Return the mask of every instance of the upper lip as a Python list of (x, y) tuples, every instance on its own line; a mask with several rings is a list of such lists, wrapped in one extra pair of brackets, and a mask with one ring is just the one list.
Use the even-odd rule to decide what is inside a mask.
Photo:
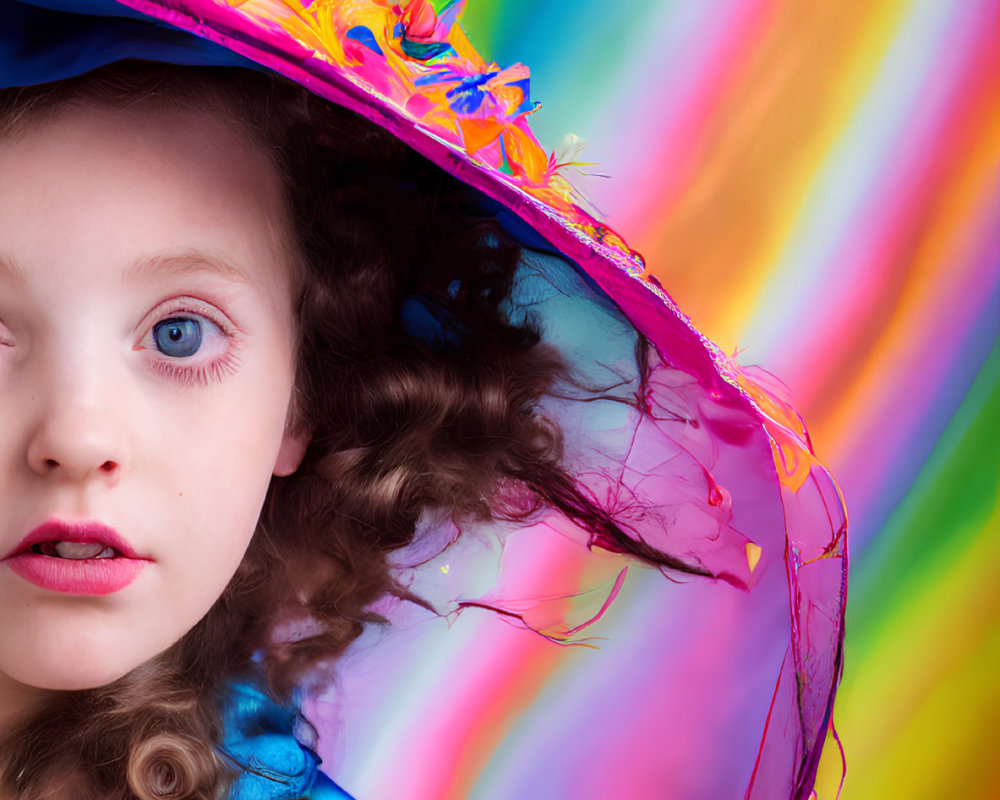
[(81, 543), (99, 543), (112, 548), (126, 558), (142, 558), (125, 539), (112, 528), (100, 522), (94, 521), (67, 521), (56, 519), (50, 519), (33, 529), (10, 551), (3, 558), (4, 560), (20, 554), (34, 546), (44, 542), (61, 541)]

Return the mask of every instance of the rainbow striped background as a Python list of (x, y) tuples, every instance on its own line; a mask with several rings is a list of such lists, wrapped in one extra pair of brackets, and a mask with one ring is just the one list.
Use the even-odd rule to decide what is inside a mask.
[[(532, 95), (543, 102), (532, 128), (551, 150), (570, 132), (590, 141), (581, 159), (598, 163), (583, 184), (594, 204), (654, 268), (664, 285), (701, 330), (725, 348), (782, 376), (810, 427), (816, 451), (841, 481), (851, 517), (851, 572), (845, 674), (834, 717), (847, 757), (845, 799), (996, 797), (995, 718), (1000, 709), (1000, 515), (997, 504), (1000, 463), (1000, 60), (997, 0), (582, 0), (469, 0), (463, 25), (480, 50), (504, 65), (520, 60), (532, 68)], [(412, 797), (661, 797), (670, 780), (648, 766), (663, 758), (647, 735), (596, 745), (584, 736), (573, 758), (532, 751), (532, 742), (573, 741), (553, 720), (588, 692), (596, 708), (622, 664), (581, 668), (576, 648), (567, 651), (499, 624), (483, 632), (458, 624), (420, 660), (398, 697), (363, 698), (364, 685), (343, 687), (356, 701), (393, 709), (396, 720), (423, 719), (427, 742), (394, 741), (406, 727), (375, 718), (353, 728), (364, 749), (342, 741), (326, 756), (345, 785), (362, 796), (379, 797), (387, 769), (420, 778)], [(627, 652), (642, 653), (643, 626), (630, 611), (656, 588), (644, 578), (607, 623)], [(572, 783), (573, 759), (607, 759), (607, 785), (581, 789)], [(840, 754), (831, 746), (820, 769), (819, 797), (836, 797)], [(461, 679), (436, 669), (445, 660), (481, 664)], [(630, 680), (650, 680), (639, 656), (626, 666)], [(438, 690), (460, 702), (434, 710)], [(439, 747), (444, 736), (463, 737), (459, 748)], [(634, 715), (651, 714), (638, 700)]]

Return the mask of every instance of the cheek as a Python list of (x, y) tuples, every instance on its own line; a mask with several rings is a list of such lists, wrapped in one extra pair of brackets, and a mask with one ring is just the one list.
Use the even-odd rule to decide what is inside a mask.
[(268, 385), (255, 384), (255, 390), (219, 393), (210, 416), (203, 407), (197, 421), (182, 429), (183, 446), (162, 462), (166, 486), (160, 488), (166, 505), (156, 525), (167, 525), (172, 534), (158, 536), (162, 546), (156, 554), (159, 564), (144, 587), (151, 601), (163, 603), (164, 622), (176, 638), (203, 616), (224, 590), (239, 565), (253, 535), (266, 496), (284, 429), (290, 385), (276, 389), (274, 380)]
[(149, 458), (160, 462), (184, 483), (194, 483), (192, 491), (209, 484), (225, 492), (215, 500), (225, 507), (225, 497), (243, 494), (245, 482), (266, 487), (284, 434), (293, 385), (290, 333), (281, 328), (258, 337), (259, 341), (236, 352), (240, 367), (234, 373), (206, 386), (172, 387), (157, 380), (149, 386), (147, 398), (150, 407), (147, 413), (155, 439)]
[[(239, 368), (232, 374), (206, 386), (172, 387), (164, 381), (152, 381), (145, 392), (143, 415), (151, 421), (146, 431), (144, 453), (136, 460), (136, 469), (150, 492), (159, 492), (173, 513), (179, 515), (177, 522), (203, 531), (207, 528), (217, 530), (216, 538), (248, 538), (256, 522), (283, 438), (293, 382), (291, 333), (277, 320), (249, 337), (238, 353)], [(140, 460), (154, 466), (148, 471), (144, 470)]]
[(213, 541), (248, 538), (254, 527), (270, 481), (284, 432), (288, 400), (287, 393), (272, 394), (261, 387), (252, 393), (240, 392), (222, 394), (210, 409), (198, 408), (176, 427), (172, 443), (159, 452), (163, 479), (160, 489), (166, 500), (192, 529), (215, 530)]

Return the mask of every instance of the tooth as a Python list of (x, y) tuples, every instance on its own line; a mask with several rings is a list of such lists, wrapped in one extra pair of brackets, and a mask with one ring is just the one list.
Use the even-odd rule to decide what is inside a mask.
[(69, 542), (62, 541), (55, 544), (54, 550), (56, 555), (61, 558), (70, 559), (83, 559), (106, 558), (114, 555), (113, 549), (99, 542), (91, 543)]

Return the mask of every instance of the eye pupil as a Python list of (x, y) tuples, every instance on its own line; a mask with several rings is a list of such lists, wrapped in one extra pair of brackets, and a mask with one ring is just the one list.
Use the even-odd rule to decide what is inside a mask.
[(171, 357), (180, 358), (188, 357), (195, 354), (200, 349), (202, 338), (201, 325), (197, 319), (173, 318), (158, 322), (153, 329), (153, 336), (157, 349), (163, 354)]

